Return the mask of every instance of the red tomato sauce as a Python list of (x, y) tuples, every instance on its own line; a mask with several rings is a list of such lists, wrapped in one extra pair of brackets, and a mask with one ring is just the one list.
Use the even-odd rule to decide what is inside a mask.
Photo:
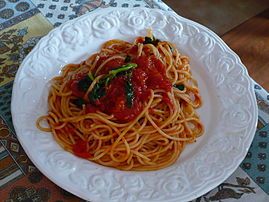
[(82, 140), (78, 140), (77, 139), (76, 144), (73, 145), (73, 151), (75, 155), (80, 157), (82, 158), (86, 158), (86, 159), (91, 157), (91, 155), (87, 150), (87, 146), (88, 142)]
[(120, 122), (127, 122), (134, 119), (142, 110), (142, 103), (138, 101), (140, 101), (139, 97), (136, 97), (131, 108), (128, 107), (126, 102), (126, 98), (125, 87), (126, 78), (125, 76), (121, 76), (112, 80), (110, 84), (106, 90), (107, 94), (98, 101), (101, 101), (95, 104), (99, 107), (102, 111), (109, 114), (113, 114), (116, 119)]
[[(127, 99), (125, 89), (126, 84), (127, 80), (127, 76), (123, 74), (123, 75), (115, 77), (106, 87), (106, 92), (104, 96), (97, 100), (93, 103), (86, 104), (86, 112), (89, 113), (95, 112), (98, 110), (108, 114), (113, 114), (117, 121), (117, 122), (124, 123), (133, 120), (140, 114), (143, 109), (143, 102), (149, 98), (150, 94), (150, 90), (160, 89), (165, 91), (166, 93), (163, 93), (163, 100), (167, 105), (172, 104), (168, 96), (167, 97), (167, 92), (171, 92), (172, 85), (166, 76), (165, 68), (161, 61), (154, 56), (141, 56), (136, 58), (132, 58), (131, 62), (139, 65), (134, 69), (132, 71), (131, 82), (133, 87), (134, 97), (133, 102), (131, 107), (127, 105)], [(109, 62), (102, 71), (103, 74), (106, 74), (110, 70), (120, 66), (124, 64), (124, 61), (116, 59)], [(78, 81), (72, 81), (70, 86), (72, 91), (75, 96), (79, 97), (83, 97), (83, 93), (80, 92), (76, 85)]]

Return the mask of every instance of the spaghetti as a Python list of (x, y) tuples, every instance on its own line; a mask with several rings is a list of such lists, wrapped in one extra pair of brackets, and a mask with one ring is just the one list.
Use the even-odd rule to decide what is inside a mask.
[[(156, 40), (150, 31), (147, 37), (139, 37), (132, 43), (119, 40), (110, 40), (103, 44), (100, 52), (94, 54), (79, 64), (70, 64), (65, 66), (60, 75), (52, 79), (52, 83), (48, 98), (49, 110), (48, 114), (39, 118), (36, 123), (40, 130), (52, 133), (56, 141), (66, 150), (78, 156), (102, 165), (124, 170), (136, 170), (140, 171), (161, 169), (175, 163), (186, 144), (194, 142), (203, 132), (203, 126), (195, 110), (202, 104), (197, 83), (191, 72), (188, 57), (182, 55), (171, 42)], [(49, 127), (45, 127), (42, 122), (47, 120)]]

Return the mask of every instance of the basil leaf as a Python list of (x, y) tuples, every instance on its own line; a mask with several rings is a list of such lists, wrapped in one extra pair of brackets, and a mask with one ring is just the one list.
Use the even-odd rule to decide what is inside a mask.
[(184, 84), (178, 84), (180, 85), (175, 85), (173, 86), (181, 91), (183, 91), (185, 88)]
[(76, 98), (78, 99), (73, 99), (71, 102), (77, 106), (77, 107), (82, 108), (82, 105), (86, 103), (85, 102), (82, 98)]
[(94, 78), (94, 77), (92, 73), (90, 72), (89, 71), (88, 76), (93, 82)]
[(112, 79), (116, 77), (117, 75), (121, 75), (122, 73), (127, 72), (127, 71), (137, 67), (137, 64), (133, 63), (128, 63), (130, 64), (127, 64), (117, 68), (110, 71), (108, 72), (110, 73), (103, 78), (105, 81), (105, 85), (108, 85)]
[(145, 39), (143, 43), (144, 44), (154, 44), (152, 45), (157, 46), (160, 41), (161, 40), (157, 39), (153, 36), (152, 38), (148, 37), (145, 37)]
[(92, 91), (90, 92), (88, 96), (90, 100), (94, 102), (95, 100), (99, 99), (105, 95), (106, 93), (106, 86), (110, 83), (112, 79), (116, 77), (116, 76), (126, 72), (128, 72), (128, 70), (130, 70), (138, 66), (134, 63), (130, 63), (125, 65), (124, 65), (118, 68), (112, 70), (105, 76), (101, 79), (99, 81), (94, 87)]
[(131, 82), (131, 73), (130, 75), (129, 73), (128, 78), (125, 85), (125, 89), (126, 97), (127, 107), (130, 108), (132, 107), (134, 99), (134, 91), (133, 86)]
[(102, 97), (106, 94), (105, 85), (104, 81), (101, 81), (96, 84), (95, 85), (93, 89), (89, 94), (89, 96), (88, 94), (89, 100), (93, 101), (93, 102)]
[(108, 78), (109, 77), (115, 77), (118, 73), (126, 71), (137, 67), (137, 64), (133, 63), (129, 63), (129, 64), (124, 65), (118, 68), (114, 69), (110, 71), (109, 72)]
[(152, 39), (149, 37), (145, 37), (143, 44), (151, 44), (152, 43)]
[(84, 92), (87, 91), (88, 87), (91, 85), (92, 81), (88, 75), (83, 78), (84, 79), (79, 80), (78, 84), (78, 88), (79, 90)]
[(129, 63), (131, 60), (131, 56), (127, 55), (124, 61), (125, 63)]

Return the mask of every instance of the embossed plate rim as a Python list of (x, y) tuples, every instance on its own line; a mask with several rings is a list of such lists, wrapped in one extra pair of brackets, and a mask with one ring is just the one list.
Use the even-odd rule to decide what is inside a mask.
[[(163, 198), (163, 196), (159, 196), (159, 201), (191, 200), (205, 193), (216, 186), (228, 177), (238, 166), (245, 156), (247, 151), (254, 136), (257, 122), (257, 106), (252, 81), (248, 75), (246, 68), (245, 68), (237, 55), (215, 34), (207, 28), (194, 22), (176, 15), (174, 12), (170, 12), (153, 9), (140, 8), (129, 10), (131, 9), (117, 8), (111, 8), (90, 13), (65, 23), (59, 27), (51, 31), (46, 37), (42, 38), (30, 54), (26, 57), (17, 73), (14, 83), (11, 108), (14, 126), (18, 136), (18, 138), (24, 149), (35, 165), (48, 177), (59, 186), (87, 200), (104, 201), (110, 201), (114, 197), (110, 195), (106, 198), (101, 199), (94, 195), (94, 191), (100, 192), (96, 186), (101, 184), (104, 188), (110, 189), (110, 184), (120, 186), (120, 188), (115, 190), (119, 192), (123, 189), (124, 197), (122, 200), (138, 201), (139, 198), (134, 197), (140, 197), (141, 201), (155, 200), (158, 191), (162, 194), (166, 194), (168, 198)], [(183, 181), (189, 178), (190, 173), (185, 173), (187, 171), (181, 168), (185, 168), (189, 165), (182, 161), (180, 165), (174, 165), (165, 170), (153, 172), (138, 173), (117, 171), (113, 169), (105, 168), (89, 163), (75, 157), (61, 149), (51, 150), (51, 152), (56, 160), (52, 158), (45, 163), (37, 157), (48, 158), (41, 155), (45, 154), (33, 145), (29, 145), (28, 139), (35, 140), (48, 145), (48, 150), (57, 144), (50, 142), (49, 138), (41, 136), (37, 138), (35, 133), (36, 131), (31, 124), (26, 121), (34, 120), (33, 114), (28, 114), (22, 109), (18, 108), (18, 102), (23, 100), (24, 99), (18, 100), (19, 98), (23, 98), (21, 90), (24, 90), (23, 95), (32, 95), (31, 91), (35, 85), (37, 89), (44, 84), (37, 81), (44, 78), (41, 76), (51, 76), (44, 73), (44, 70), (39, 62), (42, 61), (42, 56), (44, 62), (53, 63), (54, 58), (60, 50), (60, 46), (64, 44), (67, 48), (69, 41), (72, 46), (69, 46), (75, 50), (80, 41), (78, 36), (77, 41), (72, 41), (72, 36), (63, 37), (65, 28), (73, 28), (75, 34), (77, 30), (74, 28), (79, 28), (79, 23), (87, 28), (93, 28), (91, 27), (86, 27), (90, 24), (103, 19), (102, 16), (106, 19), (108, 24), (101, 25), (89, 34), (95, 34), (95, 38), (99, 39), (108, 34), (103, 31), (101, 26), (109, 26), (109, 22), (113, 21), (116, 30), (123, 29), (120, 24), (124, 27), (126, 23), (121, 24), (120, 18), (120, 14), (127, 15), (128, 18), (122, 20), (124, 21), (132, 17), (132, 13), (141, 14), (141, 15), (145, 14), (145, 19), (138, 19), (141, 21), (133, 21), (132, 23), (142, 22), (147, 23), (153, 23), (150, 25), (156, 25), (153, 18), (156, 17), (158, 22), (157, 27), (162, 27), (164, 22), (165, 26), (171, 25), (171, 28), (182, 29), (174, 33), (166, 31), (163, 35), (168, 36), (164, 34), (172, 35), (176, 33), (181, 36), (175, 35), (173, 40), (179, 39), (184, 35), (185, 29), (192, 29), (188, 34), (187, 41), (193, 38), (194, 42), (201, 42), (202, 47), (206, 43), (212, 43), (216, 46), (210, 47), (206, 47), (213, 51), (213, 49), (224, 53), (223, 57), (228, 57), (228, 59), (232, 60), (232, 67), (238, 66), (234, 69), (239, 70), (239, 76), (242, 77), (242, 81), (238, 81), (237, 86), (234, 86), (235, 90), (231, 89), (233, 91), (240, 90), (241, 84), (246, 85), (247, 93), (246, 95), (248, 99), (245, 104), (249, 104), (253, 114), (251, 120), (249, 132), (241, 135), (246, 135), (247, 139), (240, 141), (244, 145), (239, 145), (241, 151), (238, 151), (238, 155), (233, 156), (235, 160), (226, 168), (226, 172), (219, 177), (213, 178), (208, 181), (200, 182), (194, 190), (186, 190), (189, 182)], [(146, 194), (151, 194), (147, 200), (142, 200), (138, 192), (133, 189), (130, 182), (126, 188), (123, 182), (129, 181), (133, 181), (138, 187), (141, 186), (146, 188), (145, 183), (151, 183), (147, 180), (156, 175), (164, 176), (165, 180), (161, 179), (159, 185), (156, 181), (156, 187), (150, 187), (155, 189), (155, 192), (147, 191)], [(86, 180), (79, 179), (79, 175), (75, 176), (77, 170), (84, 171), (89, 177), (91, 173), (102, 171), (107, 171), (103, 175), (109, 178), (108, 182), (97, 175), (92, 176)], [(50, 161), (55, 160), (55, 169), (60, 169), (65, 166), (72, 166), (66, 172), (71, 174), (67, 176), (66, 173), (59, 173), (60, 177), (54, 175), (53, 171), (49, 170)], [(30, 110), (35, 111), (34, 107), (40, 107), (36, 99), (31, 100), (27, 99), (25, 105), (31, 103), (32, 106), (27, 106)], [(211, 62), (209, 55), (199, 55), (199, 51), (195, 53), (195, 47), (192, 47), (195, 54), (200, 57), (201, 62)], [(182, 195), (178, 196), (172, 195), (176, 193), (168, 192), (176, 186), (180, 186), (176, 192), (183, 193)], [(169, 172), (178, 171), (181, 169), (183, 174), (174, 175), (173, 177), (169, 176)], [(75, 160), (80, 163), (74, 167), (69, 161)], [(57, 154), (59, 156), (64, 155), (64, 161), (60, 160), (57, 161)], [(225, 70), (221, 69), (224, 72), (217, 73), (214, 71), (216, 79), (221, 73), (225, 74)], [(70, 181), (74, 172), (74, 176), (78, 178), (78, 181)], [(97, 169), (86, 173), (85, 168), (92, 168)], [(233, 108), (232, 112), (238, 113), (239, 118), (245, 118), (240, 116), (240, 113)], [(35, 92), (34, 96), (38, 97), (41, 92)], [(52, 40), (58, 37), (61, 43), (57, 44), (57, 40)], [(41, 55), (44, 54), (51, 57), (51, 61), (46, 57)], [(60, 57), (63, 63), (65, 57), (62, 54)], [(158, 21), (158, 18), (167, 20), (165, 22)], [(35, 60), (35, 66), (31, 62), (31, 58)], [(227, 67), (228, 74), (229, 72), (234, 70)], [(208, 41), (203, 41), (204, 37), (208, 37)], [(223, 83), (225, 87), (229, 87), (227, 83)], [(33, 148), (37, 149), (35, 154), (32, 150)], [(234, 147), (229, 149), (237, 151), (235, 147)], [(225, 136), (223, 140), (230, 140)], [(139, 28), (130, 31), (136, 32)], [(193, 158), (199, 157), (198, 153)], [(33, 83), (27, 83), (27, 79)], [(113, 26), (110, 30), (115, 31)], [(75, 185), (74, 182), (79, 182), (79, 184)], [(242, 120), (242, 122), (246, 122), (249, 120)], [(93, 22), (88, 19), (93, 18)], [(141, 179), (142, 174), (145, 179)], [(153, 15), (150, 18), (149, 13)], [(126, 27), (124, 31), (128, 31)], [(39, 69), (39, 73), (35, 71)], [(235, 105), (239, 103), (231, 103)], [(107, 197), (102, 195), (99, 197)], [(238, 102), (241, 102), (240, 97)], [(219, 78), (225, 80), (226, 78)], [(168, 174), (165, 175), (166, 170)], [(185, 27), (183, 30), (183, 24)], [(221, 86), (217, 88), (222, 88)], [(239, 139), (243, 137), (240, 136)], [(86, 191), (85, 194), (84, 187)]]

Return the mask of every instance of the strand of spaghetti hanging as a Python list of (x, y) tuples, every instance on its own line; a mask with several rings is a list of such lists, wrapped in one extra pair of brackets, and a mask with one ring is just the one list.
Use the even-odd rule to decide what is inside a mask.
[[(155, 170), (170, 166), (177, 160), (187, 144), (194, 143), (198, 137), (203, 134), (204, 128), (196, 111), (203, 104), (199, 91), (198, 84), (192, 74), (188, 57), (180, 53), (176, 46), (169, 42), (156, 39), (150, 30), (146, 37), (137, 37), (133, 43), (116, 39), (107, 41), (102, 45), (101, 50), (79, 64), (68, 64), (63, 68), (60, 76), (53, 78), (48, 99), (48, 113), (38, 118), (36, 125), (42, 131), (50, 132), (61, 147), (77, 156), (102, 165), (116, 168), (122, 170), (136, 170), (140, 171)], [(43, 122), (47, 122), (49, 127), (45, 126)]]

